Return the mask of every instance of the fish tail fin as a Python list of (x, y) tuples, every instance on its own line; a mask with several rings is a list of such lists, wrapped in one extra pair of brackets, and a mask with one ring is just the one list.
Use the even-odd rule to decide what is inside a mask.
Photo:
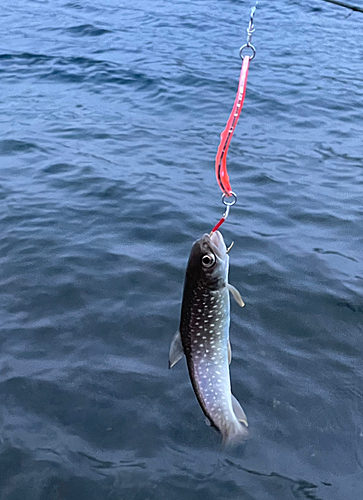
[(222, 430), (223, 440), (223, 447), (229, 447), (235, 445), (239, 443), (248, 440), (249, 434), (247, 426), (243, 423), (236, 420), (231, 422)]

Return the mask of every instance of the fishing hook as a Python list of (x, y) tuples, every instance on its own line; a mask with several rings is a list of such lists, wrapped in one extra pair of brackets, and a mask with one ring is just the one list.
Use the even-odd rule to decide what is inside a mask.
[[(225, 194), (222, 195), (222, 202), (225, 206), (226, 207), (221, 219), (220, 220), (212, 230), (210, 234), (210, 236), (221, 226), (228, 216), (229, 215), (230, 207), (234, 205), (237, 200), (237, 196), (234, 192), (230, 192), (232, 193), (228, 196)], [(232, 198), (232, 200), (228, 202), (227, 198)]]

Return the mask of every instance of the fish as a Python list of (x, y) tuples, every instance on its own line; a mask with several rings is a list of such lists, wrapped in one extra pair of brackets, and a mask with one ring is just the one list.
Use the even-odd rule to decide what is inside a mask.
[(230, 318), (230, 293), (242, 308), (244, 303), (238, 290), (228, 283), (229, 261), (228, 251), (222, 235), (219, 230), (205, 235), (194, 243), (191, 250), (186, 270), (179, 328), (171, 343), (169, 353), (169, 368), (171, 368), (185, 355), (190, 378), (195, 394), (208, 422), (222, 434), (224, 444), (234, 444), (248, 437), (248, 424), (246, 415), (240, 404), (231, 391), (229, 366), (232, 356), (229, 338)]

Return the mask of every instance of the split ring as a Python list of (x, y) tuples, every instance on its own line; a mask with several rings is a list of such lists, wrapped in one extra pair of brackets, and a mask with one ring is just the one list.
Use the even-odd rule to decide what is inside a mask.
[[(251, 44), (248, 43), (248, 44), (243, 45), (240, 49), (239, 54), (242, 60), (244, 59), (244, 57), (248, 56), (250, 60), (254, 59), (255, 55), (256, 55), (256, 51), (255, 47)], [(246, 53), (246, 49), (251, 49), (252, 51), (252, 55), (248, 55), (247, 53), (243, 54), (244, 50)]]
[[(229, 195), (223, 194), (222, 197), (222, 202), (225, 206), (230, 207), (234, 205), (237, 201), (237, 195), (233, 192), (232, 191)], [(231, 201), (227, 201), (227, 198), (232, 198), (232, 200)]]

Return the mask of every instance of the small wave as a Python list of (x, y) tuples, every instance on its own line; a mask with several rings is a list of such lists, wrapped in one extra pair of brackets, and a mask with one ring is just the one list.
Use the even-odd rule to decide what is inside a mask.
[(103, 36), (101, 35), (112, 33), (112, 31), (104, 29), (98, 28), (90, 24), (83, 24), (85, 25), (81, 25), (68, 28), (63, 30), (63, 31), (68, 33), (74, 36)]
[(24, 53), (4, 54), (0, 55), (0, 70), (3, 80), (7, 80), (12, 82), (22, 80), (28, 81), (31, 76), (41, 80), (58, 82), (73, 83), (92, 82), (92, 86), (100, 87), (108, 84), (120, 86), (125, 85), (129, 85), (138, 90), (161, 89), (161, 80), (149, 76), (147, 73), (130, 69), (125, 69), (118, 64), (98, 59), (87, 57), (56, 57), (33, 53), (23, 52)]
[(6, 156), (15, 154), (22, 153), (30, 152), (38, 148), (36, 144), (23, 141), (10, 139), (8, 140), (0, 140), (0, 155)]
[(74, 171), (72, 170), (75, 168), (71, 165), (66, 163), (56, 163), (50, 165), (44, 169), (44, 173), (49, 174), (57, 174)]
[(317, 248), (319, 247), (315, 248), (314, 247), (314, 251), (320, 254), (327, 255), (331, 254), (332, 255), (336, 255), (352, 261), (357, 263), (360, 262), (356, 259), (352, 257), (348, 256), (336, 251), (324, 250), (321, 248)]

